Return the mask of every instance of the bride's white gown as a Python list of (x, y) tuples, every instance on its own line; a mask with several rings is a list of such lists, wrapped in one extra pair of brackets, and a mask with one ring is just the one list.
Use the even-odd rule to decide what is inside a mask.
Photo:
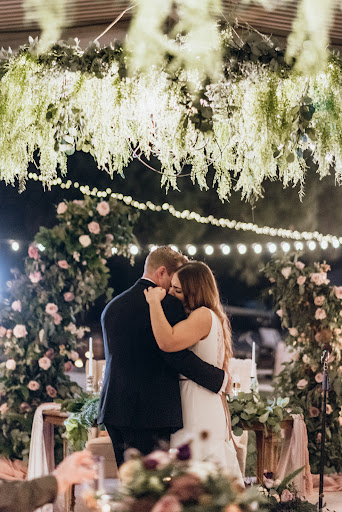
[[(210, 391), (198, 385), (193, 381), (185, 379), (181, 376), (180, 384), (183, 419), (183, 428), (171, 436), (170, 447), (175, 448), (191, 440), (191, 452), (193, 460), (207, 460), (219, 464), (229, 476), (236, 479), (240, 484), (244, 485), (233, 442), (229, 437), (227, 422), (221, 396)], [(222, 326), (219, 319), (211, 309), (212, 323), (209, 335), (190, 348), (198, 356), (203, 360), (222, 369), (224, 357), (224, 343)], [(203, 440), (200, 434), (207, 431), (208, 437)]]

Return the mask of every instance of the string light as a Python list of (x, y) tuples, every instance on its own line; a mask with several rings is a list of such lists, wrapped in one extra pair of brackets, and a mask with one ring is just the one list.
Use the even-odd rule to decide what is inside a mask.
[(221, 248), (222, 254), (227, 255), (231, 252), (230, 246), (226, 244), (221, 244)]
[(18, 242), (17, 241), (13, 241), (11, 245), (12, 250), (16, 252), (20, 249), (20, 246)]
[(204, 251), (205, 249), (205, 254), (208, 255), (212, 255), (214, 253), (214, 249), (212, 245), (206, 245)]
[(129, 251), (130, 249), (130, 253), (133, 255), (138, 255), (139, 253), (139, 248), (135, 245), (131, 245)]
[(247, 248), (245, 244), (238, 244), (237, 248), (239, 253), (242, 255), (246, 253), (247, 252)]
[[(156, 205), (150, 201), (142, 202), (135, 200), (130, 196), (124, 196), (123, 194), (114, 192), (109, 187), (104, 191), (100, 191), (95, 187), (91, 189), (88, 185), (82, 186), (77, 182), (73, 183), (70, 179), (63, 183), (60, 177), (52, 181), (50, 185), (68, 189), (73, 187), (80, 190), (83, 195), (102, 197), (105, 198), (109, 196), (121, 201), (130, 206), (143, 211), (149, 210), (158, 212), (162, 211), (166, 211), (177, 218), (185, 220), (192, 220), (204, 224), (210, 224), (217, 227), (232, 229), (239, 231), (252, 232), (259, 235), (295, 240), (304, 240), (306, 241), (315, 240), (321, 243), (326, 242), (332, 244), (337, 242), (342, 243), (342, 236), (338, 237), (330, 234), (323, 234), (316, 231), (312, 232), (293, 230), (281, 228), (274, 228), (267, 226), (259, 226), (255, 224), (242, 222), (225, 218), (215, 218), (212, 214), (206, 217), (192, 211), (186, 210), (180, 211), (174, 208), (174, 206), (166, 202), (161, 205)], [(42, 177), (36, 173), (30, 172), (27, 177), (36, 181), (42, 181)], [(303, 245), (296, 250), (303, 250)]]
[(308, 248), (312, 251), (316, 249), (316, 242), (312, 241), (311, 241), (309, 242), (308, 243)]
[(268, 249), (271, 254), (275, 253), (277, 250), (277, 245), (273, 243), (268, 243), (267, 245)]
[(262, 250), (262, 245), (257, 243), (255, 244), (253, 244), (253, 249), (256, 254), (261, 254)]
[(190, 245), (187, 247), (187, 251), (190, 256), (194, 256), (196, 254), (197, 250), (197, 249), (194, 245)]

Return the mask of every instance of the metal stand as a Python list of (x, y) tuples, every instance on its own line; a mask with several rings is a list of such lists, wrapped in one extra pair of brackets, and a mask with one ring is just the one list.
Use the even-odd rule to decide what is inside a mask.
[(320, 471), (319, 490), (319, 512), (322, 512), (323, 508), (323, 500), (324, 496), (323, 487), (324, 474), (325, 458), (325, 448), (326, 426), (326, 411), (327, 393), (329, 389), (329, 382), (327, 369), (328, 361), (330, 355), (330, 351), (326, 347), (323, 351), (321, 359), (323, 363), (323, 374), (322, 389), (323, 393), (322, 408), (322, 420), (321, 443)]

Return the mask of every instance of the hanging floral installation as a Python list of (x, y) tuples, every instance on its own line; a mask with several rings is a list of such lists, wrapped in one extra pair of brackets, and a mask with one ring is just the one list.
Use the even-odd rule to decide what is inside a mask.
[(308, 433), (310, 460), (312, 473), (319, 473), (320, 455), (321, 418), (323, 367), (321, 360), (324, 348), (329, 348), (328, 372), (330, 385), (328, 393), (326, 412), (327, 417), (326, 438), (326, 456), (325, 464), (329, 473), (340, 473), (342, 469), (342, 440), (341, 436), (342, 412), (342, 287), (331, 286), (326, 274), (330, 269), (329, 265), (316, 263), (314, 267), (307, 266), (296, 257), (272, 261), (265, 266), (265, 274), (272, 283), (269, 291), (276, 305), (277, 313), (281, 319), (282, 326), (288, 333), (286, 340), (287, 345), (292, 348), (292, 360), (286, 363), (278, 378), (278, 390), (290, 397), (290, 405), (302, 407)]
[[(262, 196), (264, 179), (280, 180), (284, 186), (299, 184), (302, 195), (308, 159), (316, 162), (320, 179), (335, 169), (336, 182), (341, 183), (342, 164), (341, 111), (341, 62), (338, 57), (331, 54), (323, 61), (327, 63), (320, 72), (303, 77), (281, 49), (267, 37), (248, 31), (242, 40), (230, 26), (220, 33), (209, 8), (217, 14), (220, 2), (203, 1), (201, 9), (191, 7), (191, 1), (161, 2), (165, 7), (159, 11), (146, 0), (139, 3), (126, 48), (115, 44), (102, 48), (96, 43), (82, 51), (78, 42), (54, 44), (43, 52), (39, 42), (33, 40), (15, 54), (3, 51), (3, 58), (0, 62), (0, 179), (13, 184), (18, 180), (20, 189), (24, 188), (29, 163), (34, 161), (39, 168), (44, 185), (49, 185), (57, 176), (58, 169), (64, 176), (67, 171), (67, 157), (75, 151), (91, 152), (99, 168), (112, 176), (116, 173), (123, 175), (125, 167), (135, 157), (146, 163), (154, 156), (158, 158), (162, 174), (161, 185), (176, 188), (185, 167), (190, 170), (192, 180), (203, 189), (208, 188), (208, 170), (211, 165), (214, 171), (213, 183), (221, 200), (227, 200), (234, 189), (241, 192), (242, 198), (250, 199)], [(164, 57), (153, 61), (145, 59), (156, 54)], [(144, 23), (143, 40), (137, 28)], [(35, 6), (41, 20), (45, 11)], [(172, 4), (175, 11), (173, 18), (168, 11)], [(150, 54), (149, 50), (153, 45), (156, 50)], [(208, 29), (203, 32), (203, 22)]]
[(28, 455), (31, 428), (34, 411), (40, 403), (72, 397), (81, 390), (67, 375), (79, 356), (77, 351), (82, 339), (89, 328), (78, 325), (77, 314), (83, 311), (101, 295), (107, 293), (107, 299), (111, 298), (113, 290), (108, 288), (108, 273), (107, 260), (114, 252), (130, 257), (129, 244), (135, 241), (132, 230), (137, 214), (115, 200), (103, 201), (87, 197), (83, 200), (60, 203), (57, 208), (58, 223), (51, 229), (41, 228), (28, 250), (24, 274), (16, 274), (14, 280), (9, 283), (8, 297), (2, 300), (0, 318), (0, 345), (6, 359), (0, 366), (0, 455), (26, 459)]

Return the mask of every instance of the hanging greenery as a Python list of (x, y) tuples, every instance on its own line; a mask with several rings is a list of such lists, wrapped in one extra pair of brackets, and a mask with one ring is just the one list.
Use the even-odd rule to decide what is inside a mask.
[[(58, 43), (44, 53), (39, 52), (38, 42), (33, 40), (16, 54), (6, 53), (0, 65), (0, 179), (13, 184), (18, 178), (20, 189), (24, 188), (29, 163), (36, 159), (45, 185), (56, 179), (58, 168), (63, 175), (67, 172), (67, 156), (77, 150), (91, 153), (100, 168), (112, 176), (116, 173), (123, 175), (125, 167), (135, 156), (147, 161), (153, 156), (159, 159), (162, 176), (161, 185), (176, 187), (185, 166), (190, 166), (192, 180), (202, 188), (208, 188), (207, 177), (209, 166), (214, 168), (214, 184), (221, 200), (227, 200), (234, 189), (240, 191), (243, 198), (250, 199), (262, 196), (264, 179), (278, 179), (286, 186), (299, 184), (302, 195), (308, 158), (316, 161), (321, 179), (335, 169), (337, 183), (341, 182), (342, 157), (341, 116), (341, 60), (331, 55), (326, 71), (305, 80), (285, 62), (284, 53), (269, 39), (251, 32), (244, 40), (233, 38), (230, 30), (221, 31), (221, 44), (223, 59), (222, 78), (215, 81), (207, 68), (204, 74), (206, 80), (198, 82), (196, 91), (191, 85), (193, 74), (180, 68), (153, 67), (147, 72), (131, 76), (126, 64), (133, 55), (117, 45), (101, 48), (95, 44), (82, 51), (76, 39), (72, 44)], [(187, 45), (186, 40), (178, 42), (185, 58)]]
[(307, 425), (311, 469), (313, 473), (319, 473), (320, 455), (321, 416), (323, 371), (321, 359), (324, 347), (329, 346), (330, 354), (328, 361), (328, 369), (330, 386), (327, 402), (326, 450), (327, 456), (324, 462), (329, 473), (338, 473), (342, 472), (342, 440), (341, 436), (342, 410), (342, 287), (330, 286), (327, 276), (330, 266), (324, 263), (307, 266), (295, 257), (273, 260), (265, 266), (265, 273), (272, 283), (270, 291), (283, 327), (289, 332), (285, 342), (293, 350), (292, 360), (285, 365), (277, 380), (279, 392), (284, 393), (290, 398), (290, 405), (301, 407), (304, 412), (304, 419)]
[(77, 351), (82, 339), (89, 328), (77, 325), (76, 315), (93, 303), (96, 298), (105, 293), (110, 300), (113, 290), (108, 288), (108, 274), (107, 259), (112, 256), (112, 251), (130, 257), (129, 246), (134, 240), (132, 229), (137, 215), (131, 213), (130, 209), (113, 199), (104, 202), (87, 196), (83, 201), (61, 202), (57, 208), (58, 223), (51, 229), (42, 227), (29, 248), (24, 274), (16, 274), (14, 280), (9, 283), (8, 297), (2, 300), (0, 318), (0, 345), (6, 359), (0, 366), (0, 454), (6, 456), (27, 459), (33, 415), (37, 406), (44, 402), (72, 397), (80, 391), (79, 387), (71, 381), (66, 372), (70, 372), (79, 356)]

